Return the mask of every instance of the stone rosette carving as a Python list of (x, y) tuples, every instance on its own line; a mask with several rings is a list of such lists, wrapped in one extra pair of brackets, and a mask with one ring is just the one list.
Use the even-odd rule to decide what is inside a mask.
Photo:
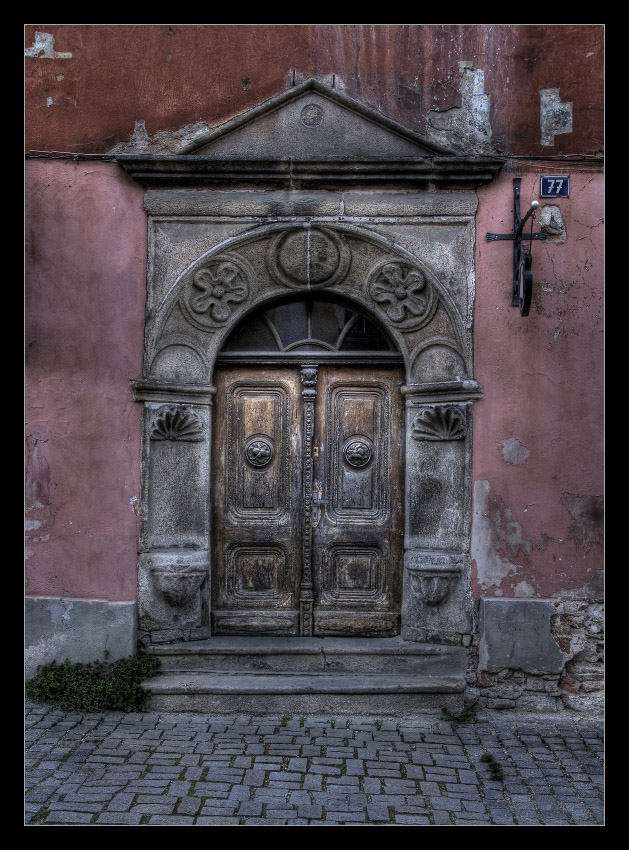
[(213, 328), (221, 326), (229, 320), (237, 306), (246, 301), (250, 295), (253, 272), (247, 263), (236, 254), (229, 253), (212, 257), (193, 273), (183, 293), (180, 303), (186, 315), (198, 328)]
[(407, 565), (407, 571), (413, 593), (422, 602), (430, 608), (444, 603), (450, 595), (456, 584), (461, 578), (465, 564), (465, 556), (454, 556), (449, 554), (429, 553), (414, 553)]
[(340, 282), (346, 275), (350, 264), (351, 256), (350, 248), (344, 238), (333, 230), (316, 227), (300, 227), (281, 232), (271, 243), (267, 256), (267, 267), (273, 279), (281, 285), (296, 289), (309, 289), (326, 287)]
[(203, 424), (197, 415), (183, 406), (174, 405), (160, 409), (151, 429), (151, 440), (160, 440), (199, 442), (205, 439)]
[(300, 113), (301, 123), (308, 127), (315, 127), (320, 125), (324, 118), (324, 111), (318, 104), (311, 103), (303, 107)]
[(388, 260), (378, 264), (369, 275), (367, 287), (370, 296), (393, 323), (402, 330), (415, 330), (429, 322), (437, 307), (438, 299), (430, 282), (422, 271), (410, 263), (394, 260)]
[(266, 466), (272, 461), (274, 453), (272, 442), (270, 438), (263, 436), (255, 436), (247, 441), (244, 448), (245, 459), (253, 466), (258, 468), (262, 468)]
[(413, 420), (411, 431), (412, 438), (416, 440), (439, 441), (461, 440), (466, 437), (465, 415), (463, 411), (456, 407), (436, 407), (425, 409), (419, 412)]

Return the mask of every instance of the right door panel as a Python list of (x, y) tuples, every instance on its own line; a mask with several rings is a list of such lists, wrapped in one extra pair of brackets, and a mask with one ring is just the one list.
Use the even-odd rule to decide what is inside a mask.
[(401, 393), (402, 369), (329, 366), (321, 368), (318, 381), (313, 496), (321, 500), (320, 509), (315, 502), (313, 529), (314, 631), (319, 635), (391, 636), (399, 633), (403, 545), (403, 482), (402, 478), (403, 422)]

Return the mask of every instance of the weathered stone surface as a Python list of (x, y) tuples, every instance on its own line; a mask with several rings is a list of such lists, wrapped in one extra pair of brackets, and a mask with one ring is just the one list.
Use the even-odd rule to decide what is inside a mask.
[(194, 551), (181, 549), (171, 549), (141, 554), (138, 562), (139, 618), (140, 627), (142, 631), (166, 630), (173, 633), (172, 640), (181, 635), (180, 629), (192, 629), (207, 625), (207, 587), (209, 580), (209, 553), (205, 550)]
[(409, 640), (437, 640), (456, 637), (456, 643), (462, 643), (462, 635), (472, 629), (472, 605), (469, 587), (469, 555), (411, 549), (405, 553), (405, 590), (402, 614), (402, 636)]
[(42, 597), (27, 597), (25, 601), (25, 669), (27, 678), (35, 674), (37, 666), (54, 660), (60, 663), (66, 660), (81, 662), (103, 661), (107, 650), (109, 659), (114, 660), (135, 654), (136, 644), (136, 602), (110, 602), (103, 600), (90, 600)]
[[(181, 405), (146, 405), (144, 452), (148, 455), (147, 542), (151, 548), (193, 547), (202, 548), (206, 545), (208, 531), (207, 495), (209, 484), (209, 455), (207, 443), (210, 417), (208, 408), (203, 406)], [(180, 434), (173, 433), (164, 438), (159, 428), (172, 410), (177, 410), (186, 418)], [(186, 431), (194, 431), (191, 438)], [(188, 423), (194, 419), (194, 426)]]
[[(386, 602), (366, 598), (374, 587), (383, 596), (381, 575), (389, 558), (387, 586), (400, 588), (402, 535), (382, 532), (389, 515), (405, 520), (402, 632), (407, 639), (460, 646), (472, 631), (469, 543), (471, 470), (471, 402), (482, 394), (472, 376), (476, 184), (466, 182), (480, 161), (454, 156), (333, 90), (312, 82), (294, 88), (194, 141), (171, 160), (122, 156), (121, 165), (147, 187), (145, 207), (149, 213), (149, 269), (143, 382), (136, 382), (136, 397), (145, 404), (141, 549), (139, 586), (141, 626), (159, 643), (182, 638), (208, 626), (217, 633), (311, 634), (299, 609), (296, 572), (285, 589), (283, 566), (300, 562), (293, 552), (304, 532), (298, 510), (266, 519), (279, 523), (271, 543), (249, 514), (271, 509), (270, 481), (280, 495), (291, 491), (290, 505), (311, 504), (307, 472), (279, 475), (281, 457), (290, 469), (302, 470), (310, 438), (303, 438), (301, 454), (281, 438), (279, 409), (264, 420), (260, 369), (248, 373), (246, 417), (240, 407), (245, 378), (242, 364), (236, 368), (233, 399), (218, 378), (213, 437), (209, 398), (190, 404), (192, 389), (208, 391), (217, 356), (239, 358), (238, 348), (224, 346), (256, 310), (272, 308), (279, 300), (301, 302), (321, 291), (321, 300), (351, 307), (374, 323), (405, 363), (405, 373), (381, 375), (378, 380), (405, 384), (408, 411), (405, 450), (370, 465), (375, 446), (401, 446), (395, 410), (402, 410), (397, 387), (385, 396), (356, 371), (341, 373), (341, 347), (324, 346), (336, 384), (351, 387), (340, 425), (323, 403), (326, 425), (317, 424), (319, 460), (312, 460), (317, 488), (326, 490), (311, 539), (317, 571), (317, 543), (330, 516), (338, 533), (333, 552), (321, 556), (335, 577), (327, 598), (328, 578), (315, 577), (314, 628), (320, 634), (395, 634), (399, 627), (399, 594), (386, 603), (387, 623), (373, 619)], [(287, 371), (303, 348), (315, 362), (320, 344), (304, 348), (299, 333), (285, 342), (274, 324), (277, 345), (265, 348), (251, 342), (260, 358), (281, 353), (286, 363), (273, 369), (264, 361), (267, 398), (282, 396), (291, 433), (297, 434), (306, 406)], [(350, 531), (337, 528), (347, 513), (355, 536), (363, 512), (380, 537), (349, 557)], [(176, 554), (184, 549), (196, 560), (212, 552), (212, 610), (202, 563), (179, 564)], [(371, 433), (374, 399), (383, 396), (387, 427)], [(240, 452), (235, 447), (236, 422), (263, 422), (247, 434)], [(405, 467), (405, 499), (391, 472)], [(225, 466), (220, 429), (228, 431), (229, 463)], [(310, 594), (308, 558), (303, 554), (302, 581)], [(249, 441), (265, 453), (263, 462), (247, 454)], [(438, 190), (428, 181), (428, 170), (445, 177)], [(338, 494), (327, 458), (344, 483)], [(241, 468), (247, 469), (242, 494), (236, 487)], [(389, 493), (377, 477), (382, 471), (394, 492)], [(239, 599), (226, 616), (227, 597)], [(227, 482), (224, 501), (214, 495)], [(265, 172), (255, 178), (252, 160)], [(229, 546), (220, 547), (221, 534), (229, 536)]]
[(480, 632), (479, 665), (482, 670), (494, 672), (502, 668), (515, 668), (530, 672), (558, 672), (562, 669), (564, 661), (563, 655), (551, 633), (551, 617), (556, 611), (551, 601), (515, 599), (482, 599), (480, 609)]
[(311, 80), (284, 93), (262, 104), (244, 119), (240, 116), (209, 134), (206, 142), (195, 140), (190, 147), (198, 155), (258, 160), (273, 159), (311, 160), (318, 161), (341, 156), (346, 159), (393, 158), (413, 157), (447, 153), (447, 149), (437, 142), (431, 143), (391, 122), (384, 123), (380, 114), (342, 95), (337, 91)]

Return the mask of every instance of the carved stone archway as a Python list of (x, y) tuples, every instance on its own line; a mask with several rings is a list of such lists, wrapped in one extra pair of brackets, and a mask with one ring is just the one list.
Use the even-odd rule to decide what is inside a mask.
[(176, 157), (119, 157), (121, 164), (146, 186), (145, 206), (149, 215), (149, 272), (143, 379), (134, 382), (135, 398), (145, 406), (139, 571), (140, 630), (147, 642), (208, 637), (210, 622), (210, 566), (211, 442), (214, 363), (230, 333), (246, 316), (279, 298), (316, 293), (350, 303), (385, 329), (403, 358), (405, 410), (404, 572), (402, 602), (402, 637), (460, 644), (472, 630), (469, 557), (472, 403), (481, 393), (473, 377), (474, 219), (477, 203), (475, 187), (491, 179), (501, 163), (485, 158), (454, 156), (321, 84), (310, 82), (279, 96), (198, 142), (195, 151)]

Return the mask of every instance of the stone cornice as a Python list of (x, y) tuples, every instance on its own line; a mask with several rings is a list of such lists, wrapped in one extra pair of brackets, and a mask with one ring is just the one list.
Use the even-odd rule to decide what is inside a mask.
[(173, 404), (183, 404), (212, 405), (216, 389), (213, 385), (182, 384), (163, 382), (152, 380), (138, 380), (132, 382), (133, 397), (136, 402), (143, 402)]
[(130, 176), (147, 188), (205, 186), (261, 186), (288, 189), (349, 186), (365, 186), (421, 188), (433, 183), (442, 188), (474, 188), (491, 181), (502, 167), (504, 160), (500, 158), (475, 156), (435, 156), (395, 159), (302, 161), (286, 160), (266, 160), (262, 161), (193, 155), (152, 156), (148, 155), (119, 155), (116, 160)]

